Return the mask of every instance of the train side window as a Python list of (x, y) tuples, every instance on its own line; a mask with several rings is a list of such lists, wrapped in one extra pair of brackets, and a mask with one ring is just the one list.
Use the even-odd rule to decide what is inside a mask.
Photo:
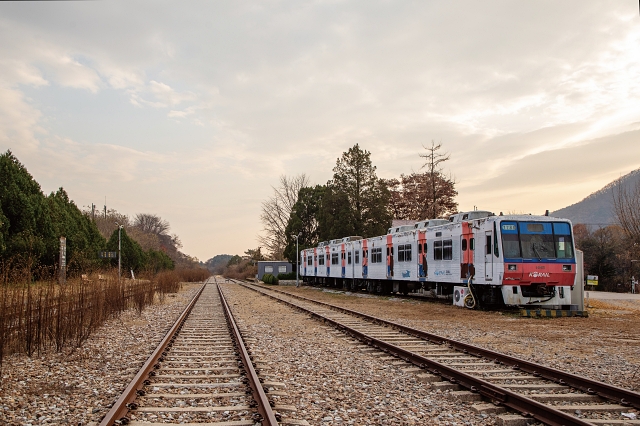
[(422, 244), (418, 243), (418, 253), (421, 254), (422, 252)]
[(382, 249), (381, 247), (379, 248), (375, 248), (371, 249), (371, 263), (382, 263)]
[(359, 258), (360, 252), (361, 251), (357, 250), (355, 252), (355, 264), (359, 264)]
[(452, 260), (452, 256), (453, 252), (452, 247), (452, 240), (448, 239), (450, 240), (444, 240), (443, 243), (443, 260)]
[(467, 250), (467, 246), (468, 244), (466, 239), (463, 239), (461, 243), (461, 247), (462, 251), (466, 251)]
[(471, 238), (470, 241), (470, 250), (475, 250), (475, 238)]
[(491, 235), (487, 235), (486, 238), (486, 254), (490, 254), (492, 253), (492, 249), (491, 244), (492, 243), (491, 239)]
[(434, 260), (442, 260), (443, 256), (443, 251), (442, 244), (443, 244), (442, 240), (437, 240), (439, 241), (434, 241)]
[(406, 244), (408, 245), (405, 245), (405, 261), (411, 261), (412, 259), (412, 248), (410, 244)]
[(427, 252), (427, 249), (428, 247), (426, 242), (424, 243), (423, 244), (423, 251), (426, 255)]
[(339, 262), (338, 255), (337, 253), (333, 253), (331, 259), (331, 264), (333, 265), (337, 265)]
[(349, 265), (352, 263), (352, 256), (351, 252), (349, 252), (347, 257), (347, 261)]

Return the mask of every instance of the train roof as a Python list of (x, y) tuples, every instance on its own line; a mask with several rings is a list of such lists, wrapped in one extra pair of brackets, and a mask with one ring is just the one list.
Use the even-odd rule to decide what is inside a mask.
[(402, 232), (409, 231), (414, 229), (415, 225), (401, 225), (403, 226), (399, 226), (388, 228), (387, 234), (390, 234)]
[(415, 229), (419, 229), (432, 227), (442, 225), (449, 223), (449, 220), (445, 219), (428, 219), (417, 222), (414, 226)]
[(571, 223), (570, 219), (551, 216), (543, 215), (519, 214), (514, 215), (501, 215), (495, 216), (495, 220), (504, 220), (525, 221), (565, 221)]
[(473, 210), (475, 211), (462, 212), (454, 214), (449, 217), (449, 222), (458, 223), (456, 222), (468, 221), (488, 217), (495, 216), (494, 212), (478, 210)]

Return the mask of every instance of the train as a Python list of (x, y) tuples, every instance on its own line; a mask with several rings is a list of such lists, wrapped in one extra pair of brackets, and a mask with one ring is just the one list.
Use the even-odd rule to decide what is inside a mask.
[(315, 247), (301, 250), (299, 254), (299, 274), (306, 284), (341, 288), (350, 291), (364, 290), (380, 294), (398, 294), (418, 293), (439, 298), (451, 299), (454, 305), (468, 308), (497, 307), (504, 306), (553, 309), (577, 309), (570, 299), (576, 276), (577, 263), (571, 223), (568, 219), (557, 218), (547, 215), (497, 215), (488, 211), (475, 210), (453, 214), (447, 219), (426, 219), (413, 224), (389, 228), (386, 235), (367, 238), (352, 236), (321, 242)]

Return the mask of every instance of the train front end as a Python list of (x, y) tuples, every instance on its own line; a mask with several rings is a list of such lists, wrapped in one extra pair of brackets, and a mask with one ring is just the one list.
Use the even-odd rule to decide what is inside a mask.
[(574, 284), (576, 272), (576, 262), (571, 223), (566, 220), (542, 216), (519, 216), (499, 220), (499, 229), (502, 246), (504, 266), (502, 281), (502, 293), (505, 304), (546, 309), (571, 309), (571, 289)]

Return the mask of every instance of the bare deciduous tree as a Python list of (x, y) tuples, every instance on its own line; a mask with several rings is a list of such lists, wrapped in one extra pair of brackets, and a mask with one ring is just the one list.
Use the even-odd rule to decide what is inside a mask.
[[(429, 177), (429, 195), (430, 207), (428, 213), (429, 218), (438, 218), (447, 208), (442, 205), (442, 201), (446, 199), (444, 188), (440, 185), (444, 182), (451, 184), (451, 190), (455, 182), (451, 179), (442, 179), (443, 176), (440, 164), (448, 160), (451, 156), (447, 153), (438, 153), (442, 145), (440, 142), (437, 146), (433, 140), (431, 146), (425, 148), (428, 153), (419, 155), (426, 160), (422, 168), (427, 168), (427, 174)], [(458, 195), (457, 192), (452, 195)]]
[(618, 221), (624, 232), (634, 246), (640, 249), (640, 182), (635, 183), (632, 187), (629, 182), (619, 181), (616, 187), (613, 191), (613, 204), (615, 213)]
[(293, 207), (297, 200), (299, 190), (309, 185), (309, 179), (305, 174), (301, 174), (294, 177), (280, 176), (280, 185), (272, 188), (274, 192), (272, 196), (262, 203), (262, 211), (260, 218), (263, 225), (263, 234), (258, 237), (260, 243), (266, 250), (270, 258), (276, 260), (282, 260), (284, 248), (286, 247), (287, 243), (285, 230)]
[[(457, 211), (458, 203), (454, 200), (457, 193), (455, 189), (455, 182), (440, 173), (435, 173), (435, 185), (433, 185), (431, 176), (429, 172), (423, 173), (413, 173), (409, 175), (402, 174), (399, 179), (390, 179), (386, 181), (391, 197), (389, 205), (389, 209), (395, 219), (408, 220), (414, 220), (431, 219), (445, 217)], [(433, 202), (433, 187), (436, 187), (435, 198), (437, 203)]]
[(133, 223), (133, 226), (138, 228), (142, 231), (148, 233), (159, 235), (167, 235), (170, 226), (168, 221), (162, 219), (158, 216), (154, 214), (140, 213), (135, 216)]

